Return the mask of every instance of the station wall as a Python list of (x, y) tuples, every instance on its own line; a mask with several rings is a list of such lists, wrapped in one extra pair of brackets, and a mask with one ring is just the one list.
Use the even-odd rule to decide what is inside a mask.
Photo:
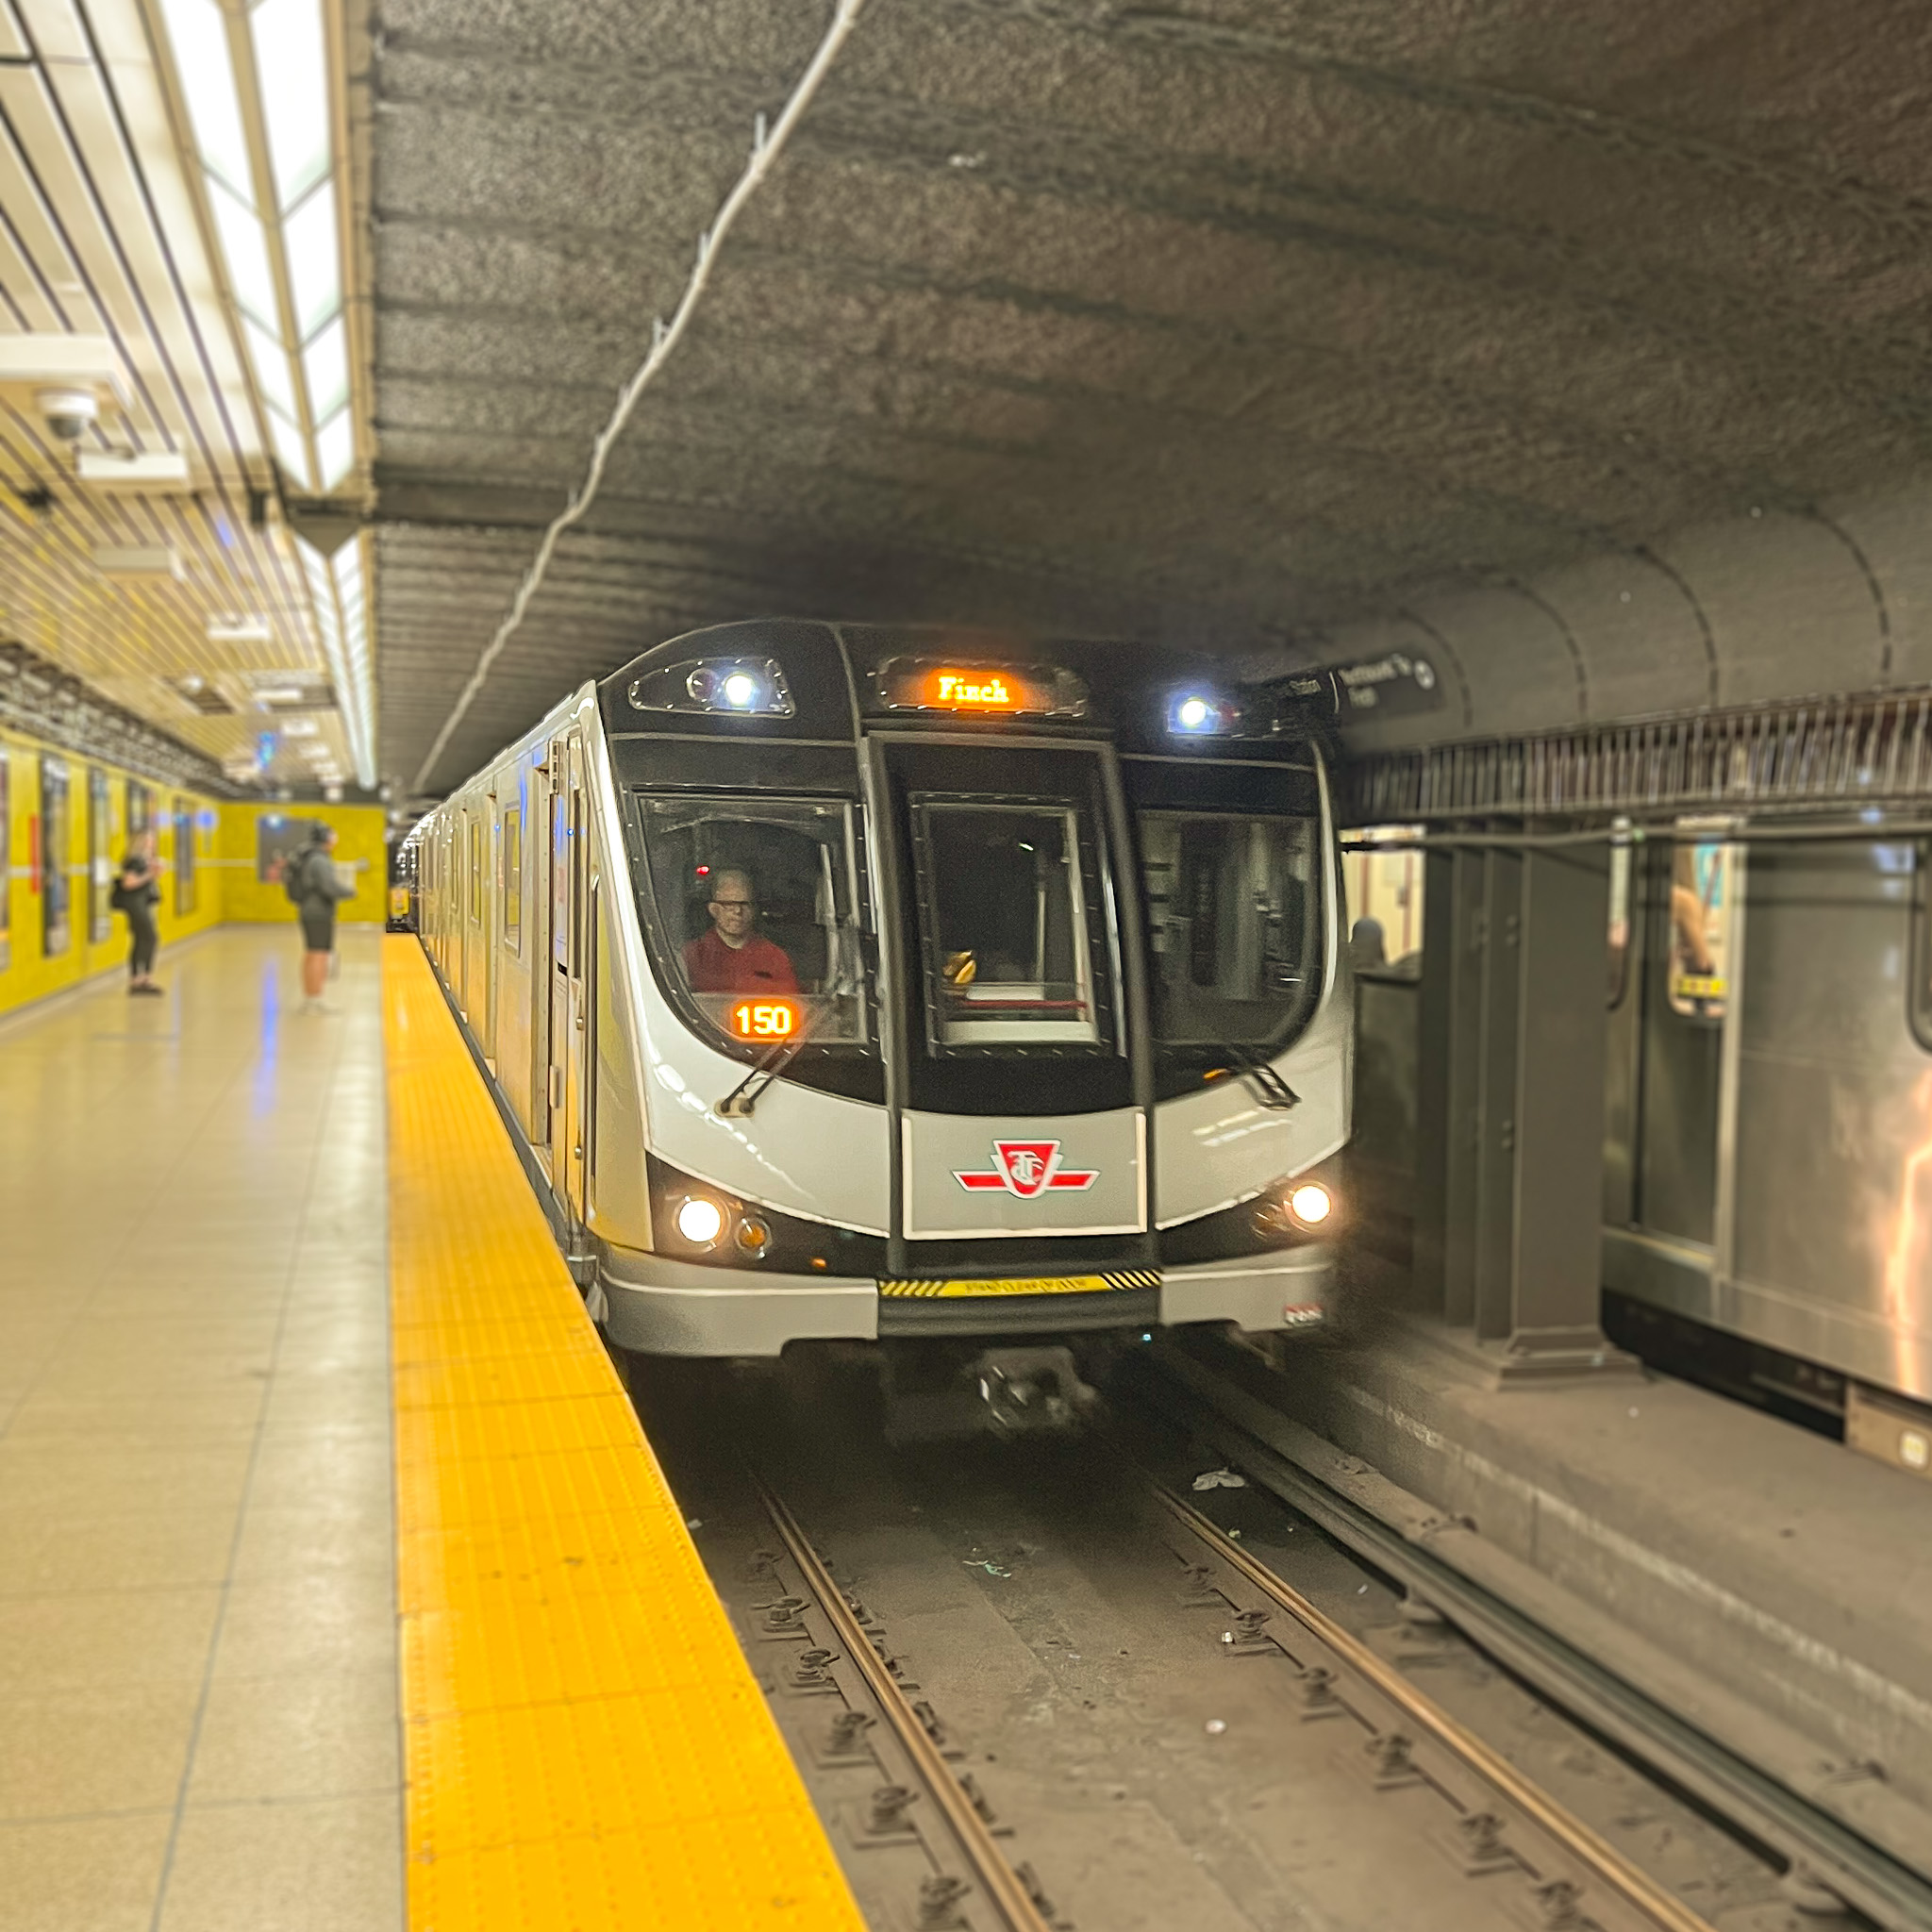
[(263, 877), (262, 855), (298, 839), (313, 822), (326, 823), (338, 832), (334, 860), (354, 869), (356, 895), (338, 906), (338, 921), (344, 924), (382, 922), (387, 908), (387, 861), (385, 815), (379, 807), (230, 803), (222, 807), (219, 826), (220, 869), (224, 879), (224, 920), (233, 923), (290, 923), (295, 914), (278, 880)]
[(97, 975), (125, 968), (128, 946), (125, 922), (106, 905), (113, 874), (143, 808), (156, 833), (162, 898), (158, 908), (163, 977), (169, 945), (225, 921), (294, 923), (295, 915), (278, 882), (258, 877), (263, 819), (286, 814), (291, 826), (322, 819), (339, 831), (335, 858), (356, 867), (357, 892), (339, 911), (343, 922), (381, 922), (386, 910), (385, 818), (379, 807), (242, 805), (169, 787), (104, 760), (89, 758), (0, 728), (0, 1016)]

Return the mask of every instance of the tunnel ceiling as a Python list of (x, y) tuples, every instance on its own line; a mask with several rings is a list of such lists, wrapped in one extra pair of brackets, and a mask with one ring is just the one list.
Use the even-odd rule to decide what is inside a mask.
[[(1162, 637), (1243, 653), (1396, 609), (1428, 585), (1507, 583), (1596, 552), (1629, 552), (1701, 520), (1807, 505), (1920, 475), (1932, 431), (1932, 143), (1924, 134), (1932, 45), (1919, 7), (1724, 0), (1393, 0), (1384, 6), (1208, 0), (1164, 9), (1085, 0), (874, 0), (781, 165), (731, 237), (695, 327), (638, 410), (604, 490), (439, 766), (446, 784), (527, 725), (571, 684), (681, 628), (762, 610), (942, 617)], [(777, 111), (829, 11), (793, 0), (384, 0), (373, 79), (383, 765), (411, 776), (626, 377), (683, 289), (696, 240), (744, 162), (754, 114)]]

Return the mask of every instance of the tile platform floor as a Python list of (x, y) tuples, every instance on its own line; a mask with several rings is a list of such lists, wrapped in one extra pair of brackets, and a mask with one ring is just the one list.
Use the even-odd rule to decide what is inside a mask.
[(288, 928), (224, 927), (159, 959), (165, 1000), (130, 1001), (118, 979), (0, 1025), (0, 1932), (400, 1932), (403, 1924), (385, 1213), (384, 1099), (377, 931), (345, 928), (331, 1015), (301, 1016), (293, 920)]

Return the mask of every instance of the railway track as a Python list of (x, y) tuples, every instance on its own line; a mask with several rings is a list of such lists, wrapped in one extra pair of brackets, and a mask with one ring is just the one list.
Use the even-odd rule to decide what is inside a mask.
[(1142, 1440), (982, 1445), (942, 1456), (895, 1456), (818, 1402), (748, 1406), (743, 1424), (765, 1441), (749, 1481), (703, 1473), (703, 1548), (870, 1921), (893, 1932), (1115, 1932), (1115, 1928), (1347, 1925), (1520, 1926), (1526, 1932), (1771, 1931), (1792, 1923), (1775, 1869), (1688, 1815), (1662, 1835), (1689, 1843), (1703, 1827), (1715, 1847), (1688, 1884), (1670, 1884), (1445, 1704), (1390, 1647), (1441, 1662), (1448, 1631), (1406, 1620), (1400, 1594), (1362, 1582), (1353, 1627), (1206, 1509)]
[(1636, 1685), (1614, 1674), (1516, 1607), (1324, 1481), (1319, 1472), (1328, 1447), (1246, 1388), (1246, 1366), (1227, 1344), (1209, 1342), (1205, 1347), (1163, 1349), (1150, 1366), (1160, 1386), (1155, 1401), (1164, 1421), (1229, 1457), (1248, 1476), (1383, 1576), (1411, 1602), (1426, 1603), (1474, 1645), (1657, 1778), (1721, 1819), (1782, 1867), (1785, 1892), (1813, 1924), (1868, 1923), (1890, 1932), (1915, 1932), (1932, 1924), (1932, 1880), (1694, 1726)]

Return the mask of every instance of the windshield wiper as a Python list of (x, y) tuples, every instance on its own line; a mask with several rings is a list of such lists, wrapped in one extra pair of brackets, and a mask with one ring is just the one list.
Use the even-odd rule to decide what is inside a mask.
[(1300, 1104), (1300, 1097), (1273, 1064), (1265, 1059), (1258, 1059), (1242, 1047), (1233, 1042), (1218, 1042), (1215, 1047), (1251, 1085), (1261, 1106), (1266, 1109), (1286, 1111)]
[(809, 1024), (801, 1026), (793, 1036), (776, 1043), (759, 1058), (744, 1079), (715, 1104), (714, 1110), (721, 1117), (733, 1118), (750, 1117), (766, 1090), (808, 1041)]

